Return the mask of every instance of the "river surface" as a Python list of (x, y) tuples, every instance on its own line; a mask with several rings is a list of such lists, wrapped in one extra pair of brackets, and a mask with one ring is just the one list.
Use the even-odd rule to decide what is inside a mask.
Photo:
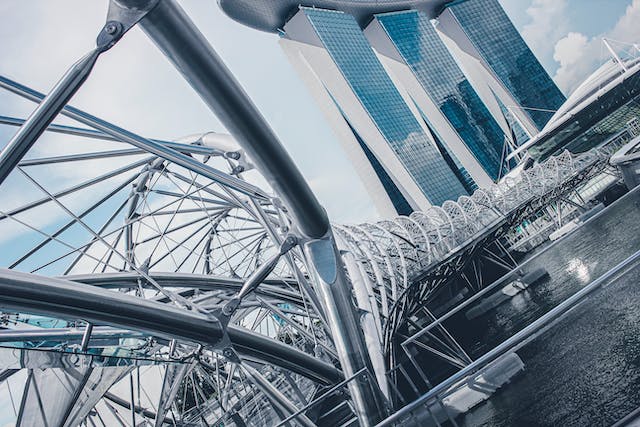
[[(593, 295), (541, 335), (517, 352), (525, 364), (525, 371), (491, 398), (457, 420), (460, 426), (608, 426), (640, 406), (640, 266), (635, 266)], [(473, 322), (463, 322), (462, 333), (456, 334), (464, 348), (477, 357), (499, 344), (640, 249), (640, 190), (630, 193), (576, 231), (532, 258), (525, 265), (527, 272), (541, 266), (548, 270), (550, 277), (526, 290)]]

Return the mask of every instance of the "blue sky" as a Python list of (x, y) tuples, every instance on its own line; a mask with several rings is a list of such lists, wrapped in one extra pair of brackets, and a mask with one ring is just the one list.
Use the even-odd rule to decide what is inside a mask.
[[(180, 2), (226, 62), (284, 143), (334, 221), (349, 222), (375, 219), (377, 215), (365, 190), (351, 167), (330, 128), (278, 46), (276, 36), (249, 29), (230, 20), (218, 9), (214, 0), (185, 0)], [(146, 136), (169, 139), (207, 130), (224, 131), (220, 123), (139, 30), (134, 30), (100, 59), (95, 71), (71, 103)], [(500, 0), (507, 12), (545, 66), (564, 91), (568, 92), (603, 61), (600, 37), (604, 35), (619, 40), (631, 42), (640, 40), (640, 0)], [(48, 91), (67, 67), (91, 48), (97, 31), (103, 24), (107, 1), (63, 0), (3, 0), (0, 4), (0, 74), (13, 78), (42, 91)], [(34, 105), (0, 92), (0, 114), (25, 117)], [(0, 126), (0, 145), (9, 140), (15, 129)]]
[[(547, 10), (546, 16), (551, 23), (558, 24), (557, 29), (563, 36), (572, 31), (582, 33), (592, 37), (606, 32), (612, 28), (620, 17), (624, 14), (627, 7), (631, 4), (631, 0), (551, 0), (547, 1), (517, 0), (499, 0), (518, 29), (522, 31), (524, 27), (532, 25), (536, 15), (534, 11), (537, 7)], [(553, 58), (553, 49), (557, 40), (548, 40), (551, 42), (542, 46), (536, 53), (550, 73), (554, 74), (559, 65)], [(549, 34), (540, 19), (538, 22), (541, 35)]]
[(635, 23), (640, 13), (640, 3), (632, 0), (500, 0), (507, 13), (537, 56), (565, 93), (570, 93), (581, 80), (589, 74), (606, 58), (601, 41), (602, 36), (625, 42), (636, 42), (640, 33)]

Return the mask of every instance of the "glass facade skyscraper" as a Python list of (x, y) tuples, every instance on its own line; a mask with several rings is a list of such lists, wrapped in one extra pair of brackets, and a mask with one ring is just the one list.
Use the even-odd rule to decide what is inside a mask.
[(459, 0), (447, 5), (447, 9), (453, 16), (480, 58), (516, 101), (518, 106), (535, 124), (538, 130), (542, 129), (554, 113), (565, 102), (565, 97), (561, 92), (524, 41), (497, 0)]
[(425, 91), (489, 176), (496, 181), (503, 173), (502, 157), (505, 135), (477, 94), (438, 35), (429, 18), (420, 11), (404, 11), (377, 15), (376, 19), (380, 24), (402, 58)]
[(246, 25), (279, 34), (282, 49), (314, 97), (381, 214), (390, 215), (437, 205), (491, 184), (506, 172), (512, 164), (505, 161), (509, 152), (538, 132), (548, 119), (565, 99), (523, 41), (496, 0), (409, 0), (405, 1), (347, 0), (330, 3), (274, 1), (274, 7), (264, 7), (247, 0), (223, 3), (230, 16)]
[(374, 123), (402, 164), (432, 204), (438, 205), (468, 193), (427, 135), (380, 62), (354, 18), (342, 12), (310, 8), (301, 8), (323, 46), (328, 52), (356, 96)]

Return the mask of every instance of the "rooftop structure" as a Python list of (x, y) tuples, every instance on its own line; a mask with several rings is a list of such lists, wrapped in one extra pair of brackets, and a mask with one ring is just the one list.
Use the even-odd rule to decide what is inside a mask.
[(629, 59), (621, 62), (615, 58), (606, 62), (582, 83), (552, 117), (542, 131), (515, 152), (511, 156), (526, 152), (535, 160), (543, 160), (566, 149), (575, 153), (584, 152), (606, 141), (627, 128), (629, 123), (640, 118), (640, 109), (637, 104), (640, 99), (639, 85), (640, 79), (640, 59)]
[(283, 29), (286, 22), (297, 13), (299, 6), (303, 6), (342, 11), (354, 17), (360, 26), (365, 26), (372, 18), (374, 14), (400, 10), (413, 9), (421, 10), (429, 16), (434, 17), (442, 10), (444, 5), (453, 0), (274, 0), (267, 1), (245, 0), (218, 0), (221, 9), (230, 17), (245, 25), (262, 31), (277, 32)]

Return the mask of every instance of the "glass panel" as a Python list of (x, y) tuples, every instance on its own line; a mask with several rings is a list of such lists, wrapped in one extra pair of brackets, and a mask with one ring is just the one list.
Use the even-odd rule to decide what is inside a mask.
[(432, 204), (439, 205), (448, 200), (453, 200), (467, 192), (426, 135), (381, 64), (354, 18), (344, 13), (317, 9), (302, 8), (322, 42), (365, 109), (402, 163)]
[(420, 12), (409, 11), (379, 15), (377, 19), (402, 57), (426, 92), (449, 122), (489, 176), (496, 180), (500, 176), (501, 160), (505, 136), (498, 124), (493, 118), (439, 37), (427, 16)]
[[(525, 111), (541, 130), (554, 113), (564, 102), (565, 98), (524, 41), (502, 8), (497, 0), (475, 0), (453, 3), (449, 8), (488, 66), (521, 106), (527, 108)], [(537, 111), (530, 108), (552, 111)]]

